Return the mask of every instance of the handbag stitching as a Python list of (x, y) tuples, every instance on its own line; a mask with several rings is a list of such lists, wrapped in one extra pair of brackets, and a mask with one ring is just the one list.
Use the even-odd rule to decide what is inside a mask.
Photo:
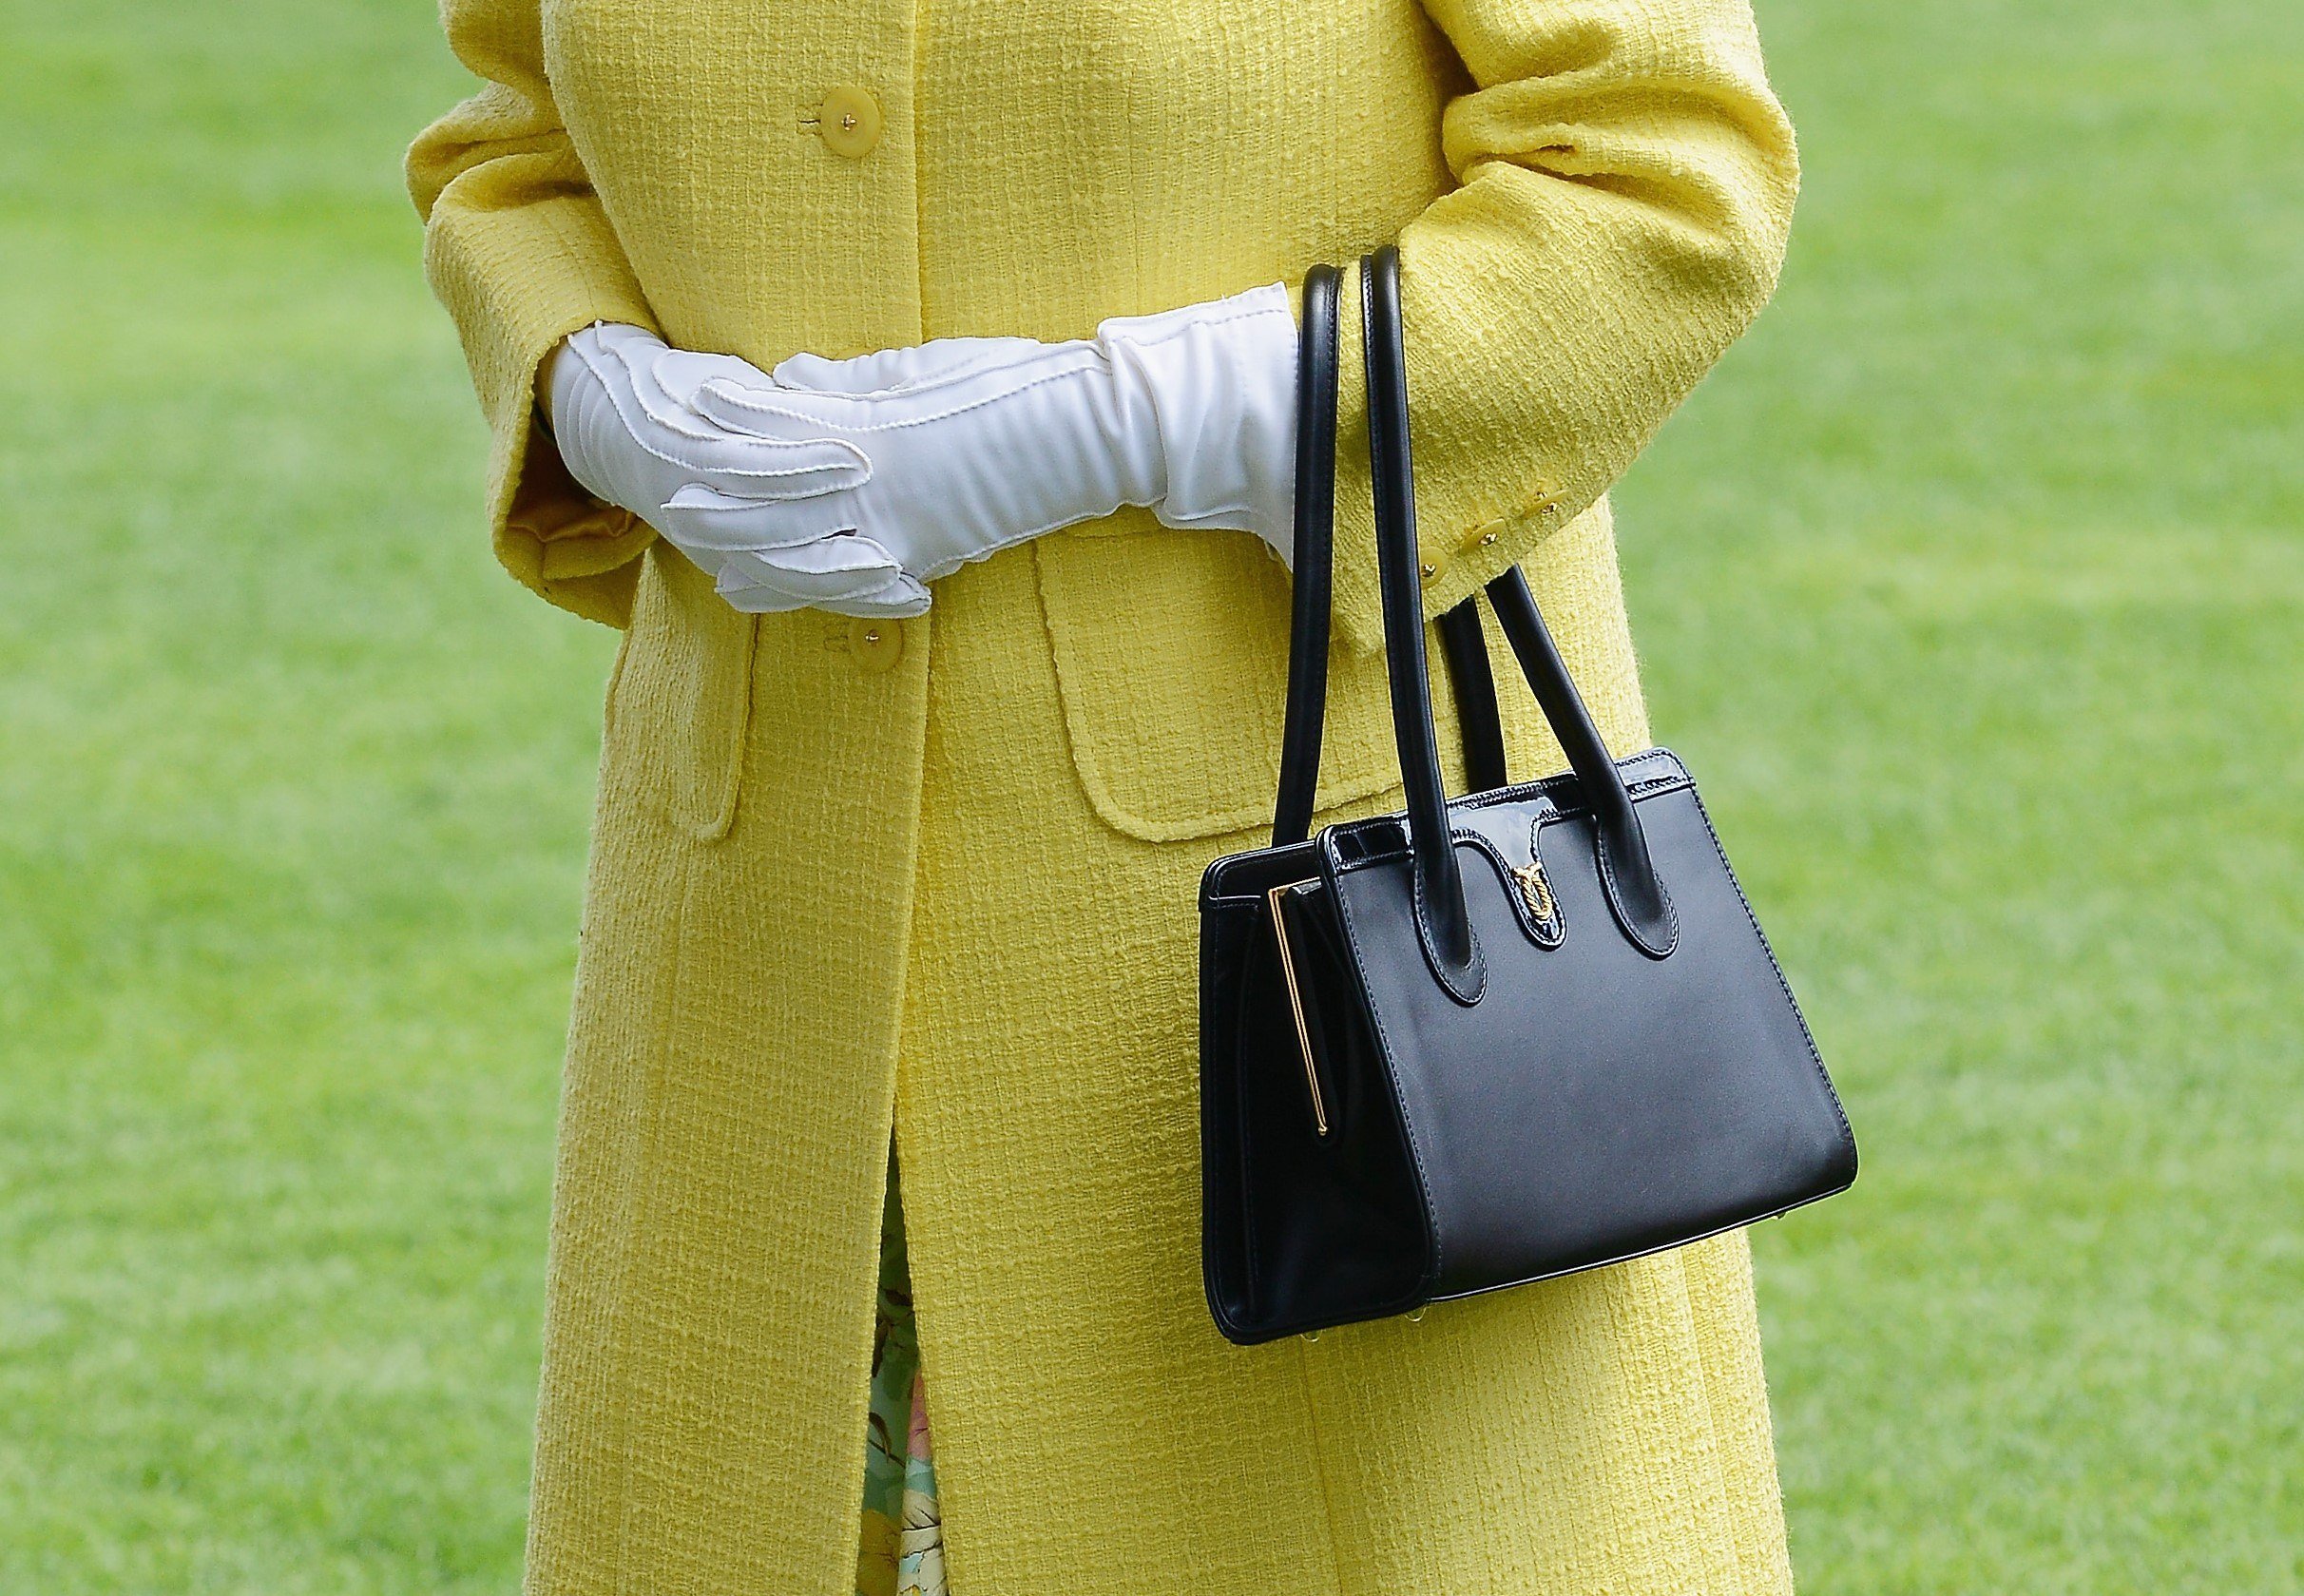
[[(1552, 802), (1555, 812), (1540, 818), (1541, 825), (1590, 816), (1590, 806), (1560, 804), (1553, 789), (1575, 786), (1573, 776), (1565, 775), (1450, 800), (1450, 810), (1496, 807), (1507, 803), (1543, 799)], [(1693, 779), (1667, 750), (1654, 748), (1621, 762), (1628, 765), (1659, 756), (1673, 762), (1674, 773), (1626, 782), (1626, 790), (1636, 800), (1683, 787), (1694, 788)], [(1379, 853), (1373, 853), (1349, 861), (1337, 859), (1335, 867), (1339, 874), (1391, 862), (1411, 853), (1405, 843)], [(1331, 828), (1356, 832), (1381, 823), (1404, 821), (1404, 813), (1395, 812)], [(1467, 840), (1474, 835), (1461, 832), (1452, 834)]]
[[(1476, 935), (1467, 915), (1466, 932), (1469, 950), (1467, 966), (1477, 971), (1477, 980), (1469, 994), (1458, 985), (1432, 948), (1427, 930), (1426, 895), (1421, 876), (1411, 869), (1411, 875), (1412, 912), (1416, 921), (1417, 938), (1429, 968), (1447, 992), (1461, 1005), (1474, 1008), (1487, 993), (1488, 965)], [(1450, 845), (1462, 837), (1450, 827)]]
[[(1565, 912), (1556, 904), (1549, 933), (1530, 915), (1523, 894), (1512, 885), (1514, 868), (1491, 840), (1482, 834), (1466, 831), (1454, 833), (1457, 841), (1471, 845), (1488, 856), (1498, 872), (1506, 895), (1529, 940), (1540, 949), (1549, 952), (1564, 944), (1565, 933)], [(1531, 836), (1531, 849), (1535, 848), (1536, 835), (1549, 821), (1539, 819)]]
[(1698, 813), (1718, 857), (1800, 1029), (1809, 1055), (1834, 1111), (1844, 1142), (1853, 1156), (1856, 1151), (1853, 1129), (1802, 1012), (1770, 944), (1725, 854), (1699, 793), (1692, 793)]
[[(1200, 1133), (1203, 1150), (1210, 1144), (1220, 1112), (1207, 1087), (1209, 1048), (1206, 1024), (1216, 984), (1213, 972), (1220, 966), (1210, 955), (1212, 941), (1220, 945), (1222, 936), (1210, 923), (1220, 926), (1225, 919), (1236, 918), (1246, 899), (1224, 899), (1217, 890), (1217, 883), (1230, 860), (1219, 858), (1203, 872), (1200, 895), (1202, 935), (1200, 987), (1201, 1067), (1200, 1103)], [(1228, 1333), (1238, 1325), (1218, 1298), (1218, 1227), (1203, 1172), (1201, 1246), (1203, 1279), (1210, 1311), (1219, 1328)], [(1230, 1037), (1237, 1079), (1238, 1034)]]
[[(1573, 772), (1562, 772), (1531, 781), (1465, 796), (1449, 801), (1451, 809), (1484, 809), (1513, 802), (1541, 798), (1551, 800), (1563, 817), (1591, 814), (1590, 804), (1560, 803), (1558, 792), (1582, 789)], [(1656, 747), (1641, 751), (1618, 762), (1620, 772), (1648, 764), (1669, 764), (1665, 774), (1625, 779), (1626, 791), (1635, 795), (1682, 784), (1693, 785), (1693, 778), (1668, 749)]]
[(1644, 953), (1659, 960), (1669, 957), (1678, 948), (1680, 933), (1677, 912), (1669, 894), (1659, 880), (1659, 890), (1663, 893), (1664, 908), (1670, 930), (1668, 939), (1661, 949), (1653, 946), (1634, 924), (1622, 900), (1618, 879), (1601, 832), (1596, 826), (1593, 841), (1596, 862), (1612, 913), (1626, 938)]

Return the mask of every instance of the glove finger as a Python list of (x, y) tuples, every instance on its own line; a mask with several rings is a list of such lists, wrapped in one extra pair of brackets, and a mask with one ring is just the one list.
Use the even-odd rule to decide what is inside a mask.
[(634, 379), (643, 376), (654, 356), (667, 348), (661, 338), (640, 327), (627, 324), (597, 322), (569, 336), (566, 345), (611, 390), (631, 388)]
[(616, 375), (594, 367), (618, 400), (620, 413), (625, 410), (627, 396), (638, 414), (626, 414), (627, 423), (637, 432), (643, 419), (661, 427), (678, 428), (682, 407), (672, 400), (656, 376), (657, 361), (672, 352), (660, 338), (624, 337), (600, 341), (600, 358), (616, 366)]
[(754, 583), (804, 598), (814, 604), (870, 596), (902, 576), (901, 567), (871, 539), (850, 535), (818, 540), (793, 549), (744, 552), (724, 557), (720, 579), (728, 584)]
[(850, 614), (910, 614), (918, 598), (918, 585), (900, 571), (878, 571), (854, 577), (844, 586), (835, 586), (829, 578), (812, 577), (765, 564), (756, 556), (736, 556), (720, 567), (715, 588), (735, 606), (752, 613), (769, 613), (799, 607), (825, 607)]
[(699, 416), (727, 433), (749, 438), (826, 438), (826, 434), (868, 430), (874, 420), (869, 396), (811, 393), (715, 378), (699, 387), (692, 402)]
[(767, 388), (724, 377), (710, 378), (698, 391), (693, 401), (701, 413), (731, 432), (762, 436), (791, 436), (797, 433), (858, 435), (937, 421), (1044, 384), (1092, 379), (1110, 369), (1108, 360), (1092, 344), (1048, 345), (1027, 339), (966, 341), (1017, 346), (1013, 354), (989, 354), (954, 361), (887, 389), (852, 393), (782, 385)]
[[(687, 474), (743, 496), (758, 498), (801, 498), (860, 487), (872, 478), (871, 458), (854, 444), (823, 436), (733, 433), (700, 415), (691, 405), (673, 401), (652, 375), (668, 350), (659, 339), (631, 328), (621, 337), (570, 344), (599, 380), (634, 448)], [(756, 370), (731, 357), (704, 356), (754, 374)]]
[(729, 493), (700, 482), (682, 486), (662, 507), (668, 518), (677, 519), (682, 536), (719, 552), (738, 552), (781, 548), (857, 530), (852, 505), (844, 498), (818, 496), (788, 500), (761, 498), (755, 493)]
[(926, 613), (931, 606), (931, 596), (927, 586), (910, 575), (903, 575), (879, 592), (863, 598), (829, 602), (820, 606), (837, 613), (863, 618), (908, 618)]
[[(899, 561), (873, 538), (851, 532), (820, 538), (812, 542), (775, 549), (744, 551), (781, 575), (844, 577), (877, 571), (883, 584), (903, 570)], [(845, 590), (855, 590), (852, 583)]]
[(703, 381), (764, 381), (758, 369), (738, 358), (673, 349), (652, 340), (630, 340), (617, 347), (629, 377), (630, 402), (646, 424), (627, 414), (627, 429), (645, 452), (667, 464), (726, 482), (777, 485), (779, 491), (750, 494), (755, 497), (807, 496), (858, 487), (871, 478), (871, 460), (856, 446), (823, 435), (824, 428), (813, 420), (797, 418), (783, 427), (733, 433), (699, 412), (692, 399)]
[(649, 373), (651, 382), (671, 404), (685, 407), (704, 382), (715, 379), (763, 384), (767, 375), (757, 367), (737, 356), (667, 347), (650, 360)]
[(751, 614), (783, 613), (814, 606), (814, 600), (764, 585), (745, 582), (724, 570), (716, 583), (716, 592), (739, 612)]
[(715, 428), (707, 433), (700, 426), (695, 433), (635, 433), (635, 440), (642, 449), (662, 462), (733, 497), (770, 500), (813, 498), (858, 489), (873, 479), (871, 457), (855, 444), (831, 437), (778, 437), (758, 434), (744, 435)]
[(596, 321), (571, 337), (572, 340), (587, 337), (595, 346), (621, 354), (629, 349), (639, 347), (666, 348), (659, 336), (637, 324), (608, 321)]

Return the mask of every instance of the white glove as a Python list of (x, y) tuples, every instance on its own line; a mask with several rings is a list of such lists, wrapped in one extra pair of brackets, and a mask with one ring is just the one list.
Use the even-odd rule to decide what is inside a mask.
[[(723, 512), (722, 535), (737, 545), (754, 537), (771, 565), (808, 537), (849, 530), (887, 552), (909, 577), (922, 583), (1057, 528), (1110, 514), (1122, 505), (1149, 506), (1165, 525), (1254, 531), (1285, 558), (1291, 547), (1296, 329), (1284, 287), (1277, 285), (1157, 316), (1106, 319), (1092, 339), (1047, 344), (1027, 338), (950, 338), (836, 362), (803, 353), (779, 363), (767, 383), (732, 372), (706, 376), (694, 400), (700, 413), (731, 432), (795, 447), (838, 441), (858, 448), (871, 469), (807, 495), (765, 500), (701, 485), (674, 496), (675, 507)], [(753, 603), (731, 569), (720, 586), (740, 608)]]
[[(547, 375), (547, 408), (560, 455), (573, 477), (594, 494), (638, 515), (716, 578), (719, 586), (744, 591), (749, 610), (789, 609), (816, 606), (867, 617), (915, 614), (927, 606), (927, 591), (883, 548), (866, 539), (808, 534), (782, 545), (752, 529), (732, 535), (720, 502), (770, 502), (775, 495), (821, 495), (870, 477), (873, 463), (854, 446), (833, 439), (772, 439), (730, 433), (696, 412), (695, 391), (707, 377), (768, 382), (766, 375), (739, 358), (677, 351), (642, 328), (601, 323), (569, 337), (556, 353)], [(700, 493), (712, 499), (704, 508), (689, 508)]]
[[(662, 513), (634, 510), (717, 573), (717, 587), (739, 609), (764, 611), (816, 605), (851, 613), (913, 614), (929, 607), (925, 583), (1040, 533), (1141, 504), (1167, 526), (1249, 529), (1287, 558), (1293, 485), (1296, 329), (1284, 288), (1277, 284), (1182, 310), (1102, 322), (1095, 338), (1050, 344), (1022, 337), (945, 339), (840, 361), (796, 355), (768, 375), (734, 358), (672, 352), (633, 328), (599, 328), (569, 340), (572, 353), (594, 365), (586, 338), (606, 340), (630, 375), (639, 409), (672, 438), (632, 433), (652, 460), (638, 471)], [(615, 498), (570, 458), (570, 470), (603, 497)], [(715, 468), (675, 482), (689, 461)], [(746, 456), (745, 444), (779, 452)]]

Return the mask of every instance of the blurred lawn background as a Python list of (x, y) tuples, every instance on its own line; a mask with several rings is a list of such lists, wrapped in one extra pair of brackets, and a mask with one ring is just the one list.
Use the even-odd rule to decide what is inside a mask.
[[(1661, 735), (1692, 758), (1806, 999), (1866, 1143), (1858, 1192), (1757, 1238), (1795, 1560), (1809, 1593), (2304, 1592), (2304, 10), (2290, 0), (1762, 0), (1776, 75), (1803, 130), (1810, 181), (1782, 296), (1622, 491), (1627, 573)], [(519, 1565), (554, 1101), (602, 684), (614, 639), (532, 601), (491, 567), (476, 516), (482, 434), (446, 322), (425, 296), (395, 163), (407, 137), (466, 90), (422, 0), (0, 0), (0, 1591), (509, 1592)]]

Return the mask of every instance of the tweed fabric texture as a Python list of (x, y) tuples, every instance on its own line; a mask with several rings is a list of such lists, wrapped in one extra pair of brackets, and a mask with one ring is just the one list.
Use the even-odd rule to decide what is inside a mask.
[[(504, 564), (552, 602), (627, 628), (611, 683), (558, 1156), (528, 1584), (534, 1596), (839, 1595), (854, 1578), (881, 1197), (894, 1134), (951, 1580), (963, 1596), (1067, 1596), (1124, 1544), (1131, 1592), (1782, 1591), (1789, 1583), (1742, 1240), (1262, 1349), (1233, 1349), (1211, 1325), (1199, 1292), (1194, 886), (1208, 858), (1257, 840), (1277, 764), (1287, 575), (1247, 534), (1171, 531), (1134, 510), (1008, 551), (940, 583), (930, 616), (871, 626), (820, 613), (739, 617), (683, 558), (570, 482), (531, 421), (534, 372), (559, 337), (599, 318), (768, 364), (800, 348), (836, 356), (949, 335), (1085, 336), (1100, 318), (1205, 300), (1400, 238), (1430, 604), (1447, 605), (1511, 560), (1526, 565), (1603, 728), (1624, 749), (1646, 740), (1603, 490), (1769, 293), (1796, 180), (1790, 134), (1767, 89), (1744, 0), (1366, 0), (1314, 10), (1242, 0), (689, 1), (447, 0), (450, 41), (490, 85), (420, 138), (409, 160), (432, 282), (459, 326), (494, 439), (488, 507)], [(1355, 383), (1348, 383), (1326, 816), (1394, 807)], [(835, 153), (815, 111), (841, 85), (872, 93), (885, 128), (862, 155)], [(1059, 1513), (1115, 1412), (1128, 1415), (1135, 1469), (1100, 1483), (1095, 1513)], [(1563, 762), (1516, 683), (1505, 692), (1517, 775)]]

